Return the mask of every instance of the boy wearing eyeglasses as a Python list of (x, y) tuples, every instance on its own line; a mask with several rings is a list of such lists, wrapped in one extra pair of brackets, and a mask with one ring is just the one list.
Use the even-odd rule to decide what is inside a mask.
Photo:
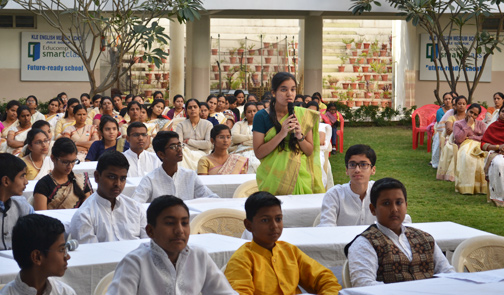
[(123, 153), (126, 157), (130, 165), (127, 177), (143, 177), (155, 169), (161, 166), (161, 162), (155, 153), (150, 152), (146, 150), (150, 144), (150, 137), (148, 133), (147, 128), (142, 122), (133, 122), (128, 126), (126, 139), (130, 145), (129, 149)]
[(141, 204), (128, 197), (121, 194), (125, 186), (129, 165), (128, 161), (124, 155), (117, 151), (107, 151), (99, 158), (96, 171), (94, 173), (95, 180), (98, 185), (96, 192), (91, 195), (80, 207), (73, 216), (70, 225), (70, 232), (73, 238), (78, 240), (80, 244), (139, 239), (148, 238), (144, 227), (147, 225), (145, 211)]
[(167, 194), (176, 196), (183, 200), (186, 200), (205, 197), (214, 198), (218, 198), (218, 196), (205, 186), (198, 177), (195, 171), (183, 168), (178, 166), (178, 162), (181, 162), (183, 158), (183, 144), (180, 142), (178, 133), (171, 131), (160, 131), (153, 140), (153, 147), (157, 155), (162, 162), (162, 166), (154, 170), (142, 178), (132, 197), (135, 200), (142, 203), (151, 203), (156, 197)]
[(368, 145), (359, 144), (354, 145), (347, 149), (345, 156), (346, 173), (350, 178), (350, 182), (342, 185), (336, 185), (327, 191), (323, 199), (320, 222), (319, 226), (340, 226), (363, 225), (373, 224), (377, 219), (372, 215), (369, 209), (370, 199), (370, 191), (374, 183), (370, 178), (376, 171), (375, 162), (376, 164), (376, 155), (374, 150)]
[(73, 295), (77, 293), (71, 287), (57, 279), (53, 278), (55, 276), (62, 277), (67, 269), (67, 262), (70, 258), (64, 237), (64, 226), (60, 221), (54, 218), (37, 214), (31, 214), (26, 216), (19, 218), (13, 229), (13, 236), (12, 240), (13, 248), (13, 255), (15, 260), (21, 269), (16, 278), (5, 286), (0, 292), (0, 294), (7, 295), (22, 294)]

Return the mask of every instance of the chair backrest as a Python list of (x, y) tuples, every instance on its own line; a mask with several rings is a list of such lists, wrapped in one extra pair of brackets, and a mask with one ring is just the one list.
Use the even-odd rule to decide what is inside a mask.
[(97, 285), (95, 289), (93, 294), (96, 295), (106, 295), (107, 291), (107, 290), (113, 279), (115, 271), (112, 271), (103, 277)]
[(416, 116), (420, 117), (419, 118), (419, 123), (420, 123), (419, 127), (427, 127), (435, 118), (437, 110), (441, 107), (439, 105), (431, 104), (427, 104), (415, 110), (412, 115), (412, 127), (416, 129)]
[(0, 290), (4, 288), (2, 287), (5, 287), (6, 284), (0, 284)]
[(313, 225), (313, 227), (315, 227), (319, 225), (320, 224), (321, 214), (320, 212), (315, 219)]
[(27, 202), (32, 206), (34, 205), (34, 196), (32, 195), (28, 198)]
[(343, 288), (351, 288), (352, 286), (350, 276), (348, 260), (346, 260), (343, 266), (342, 271), (342, 280)]
[(190, 223), (191, 233), (192, 234), (214, 233), (229, 236), (240, 238), (245, 229), (244, 222), (243, 222), (246, 217), (245, 212), (240, 210), (223, 208), (215, 209), (208, 210), (196, 216)]
[(452, 258), (452, 264), (457, 272), (476, 272), (497, 269), (504, 268), (504, 237), (487, 235), (485, 236), (479, 236), (468, 239), (457, 246)]
[(233, 198), (246, 198), (250, 196), (252, 194), (258, 191), (259, 191), (257, 183), (255, 179), (253, 179), (243, 183), (237, 187), (233, 195)]
[(344, 127), (344, 119), (341, 113), (339, 111), (338, 114), (340, 122), (340, 129), (343, 133)]
[(176, 130), (176, 126), (181, 122), (187, 119), (185, 118), (176, 118), (171, 121), (171, 130), (175, 131)]

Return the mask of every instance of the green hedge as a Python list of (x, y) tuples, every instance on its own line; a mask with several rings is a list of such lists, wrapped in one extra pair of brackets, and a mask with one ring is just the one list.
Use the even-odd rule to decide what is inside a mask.
[[(381, 108), (377, 106), (361, 106), (358, 108), (352, 108), (337, 102), (337, 109), (343, 116), (345, 120), (345, 124), (348, 126), (391, 126), (395, 125), (404, 126), (411, 126), (412, 121), (411, 116), (413, 112), (417, 107), (405, 108), (405, 107), (400, 110), (395, 110), (389, 107)], [(398, 120), (393, 121), (394, 117), (399, 117)]]

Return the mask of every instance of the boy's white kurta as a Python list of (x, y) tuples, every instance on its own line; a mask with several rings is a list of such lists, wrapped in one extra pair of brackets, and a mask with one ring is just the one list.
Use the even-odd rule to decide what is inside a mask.
[[(7, 284), (0, 292), (1, 295), (17, 295), (21, 294), (26, 295), (36, 295), (38, 291), (34, 288), (29, 286), (21, 280), (19, 272), (15, 279)], [(43, 295), (76, 295), (76, 293), (71, 287), (64, 283), (53, 277), (48, 277), (48, 283), (45, 290), (44, 289)]]
[(205, 250), (192, 246), (186, 246), (179, 255), (176, 266), (173, 265), (165, 251), (151, 239), (151, 243), (145, 243), (135, 250), (129, 253), (118, 265), (115, 272), (113, 280), (107, 291), (107, 295), (152, 294), (164, 294), (168, 295), (183, 294), (209, 294), (213, 295), (234, 294), (238, 294), (231, 287), (226, 278), (218, 268)]
[(219, 197), (203, 184), (201, 180), (198, 177), (195, 171), (179, 167), (177, 171), (172, 178), (164, 171), (163, 167), (159, 167), (142, 178), (132, 197), (135, 200), (141, 203), (150, 203), (156, 198), (163, 195), (172, 195), (184, 200), (188, 200), (205, 197), (213, 198), (217, 198)]
[(127, 159), (130, 165), (128, 171), (127, 177), (143, 177), (155, 169), (161, 166), (162, 163), (155, 153), (147, 151), (143, 151), (139, 156), (134, 152), (130, 149), (129, 149), (123, 153)]
[(113, 210), (111, 210), (111, 203), (107, 199), (100, 197), (96, 191), (85, 201), (72, 217), (70, 227), (70, 231), (72, 238), (77, 239), (81, 244), (103, 242), (148, 238), (145, 229), (147, 223), (145, 210), (141, 204), (122, 194), (118, 196)]

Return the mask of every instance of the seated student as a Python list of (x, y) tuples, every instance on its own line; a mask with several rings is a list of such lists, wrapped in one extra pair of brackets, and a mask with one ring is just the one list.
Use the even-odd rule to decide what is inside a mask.
[(226, 99), (228, 103), (229, 107), (228, 108), (234, 115), (234, 122), (238, 122), (240, 119), (240, 112), (238, 108), (237, 107), (237, 98), (234, 96), (227, 96)]
[(150, 144), (150, 138), (147, 132), (147, 128), (142, 122), (134, 122), (128, 125), (126, 139), (130, 144), (130, 149), (129, 149), (123, 153), (126, 157), (129, 163), (128, 177), (143, 177), (155, 169), (161, 166), (161, 162), (156, 154), (145, 150)]
[(177, 163), (182, 161), (183, 155), (183, 145), (179, 140), (178, 134), (172, 131), (162, 131), (153, 139), (153, 145), (156, 155), (162, 160), (162, 166), (152, 171), (143, 178), (133, 194), (132, 198), (142, 203), (147, 203), (151, 202), (158, 196), (165, 194), (171, 194), (176, 195), (185, 200), (205, 197), (218, 198), (218, 196), (205, 186), (198, 177), (195, 171), (179, 167)]
[(402, 224), (407, 211), (407, 194), (405, 186), (398, 180), (391, 178), (384, 178), (375, 182), (371, 191), (371, 203), (369, 207), (372, 213), (377, 219), (377, 224), (372, 225), (345, 247), (345, 252), (348, 258), (351, 282), (353, 287), (366, 286), (429, 278), (438, 273), (455, 272), (430, 234), (412, 227), (406, 227)]
[(187, 244), (190, 235), (189, 210), (182, 200), (170, 195), (164, 195), (156, 198), (147, 209), (147, 217), (148, 223), (146, 229), (151, 241), (141, 245), (135, 250), (129, 253), (117, 266), (112, 283), (109, 287), (107, 293), (111, 295), (122, 294), (231, 294), (237, 294), (231, 287), (222, 273), (218, 268), (205, 250)]
[(366, 145), (359, 144), (354, 145), (347, 149), (345, 157), (346, 174), (351, 178), (348, 183), (341, 185), (336, 185), (329, 189), (324, 196), (322, 205), (320, 222), (319, 226), (339, 226), (362, 225), (369, 225), (374, 223), (376, 219), (369, 210), (370, 198), (370, 192), (374, 182), (369, 178), (376, 173), (376, 155), (373, 149)]
[(67, 267), (70, 256), (65, 242), (64, 235), (65, 230), (63, 224), (58, 220), (54, 218), (39, 214), (32, 214), (19, 218), (13, 229), (13, 255), (21, 270), (13, 281), (7, 284), (0, 292), (0, 294), (10, 295), (25, 294), (64, 295), (73, 295), (77, 293), (71, 287), (52, 276), (63, 276)]
[(2, 235), (0, 243), (0, 250), (6, 250), (11, 249), (12, 229), (19, 217), (25, 216), (34, 212), (33, 208), (27, 201), (23, 194), (24, 189), (28, 183), (26, 176), (27, 172), (26, 164), (19, 158), (7, 153), (0, 153), (0, 223)]
[(299, 285), (309, 293), (324, 294), (338, 294), (341, 287), (332, 272), (294, 246), (286, 242), (278, 241), (283, 229), (282, 213), (280, 200), (268, 192), (258, 192), (251, 195), (245, 203), (246, 217), (243, 224), (253, 235), (253, 241), (245, 243), (231, 257), (226, 267), (225, 274), (233, 289), (241, 294), (300, 294)]
[(129, 149), (129, 143), (125, 139), (121, 138), (118, 139), (119, 126), (116, 120), (111, 117), (107, 115), (101, 116), (99, 127), (99, 132), (103, 140), (98, 140), (92, 143), (86, 156), (85, 161), (97, 161), (102, 154), (106, 151), (111, 151), (113, 150), (121, 152), (121, 153)]
[(47, 133), (40, 129), (32, 129), (28, 132), (25, 144), (27, 147), (24, 153), (24, 157), (21, 159), (27, 164), (27, 180), (38, 180), (48, 174), (54, 168), (51, 160), (48, 154), (51, 141)]
[(88, 198), (73, 215), (70, 226), (70, 232), (73, 238), (78, 240), (80, 244), (89, 243), (128, 240), (147, 238), (145, 230), (146, 221), (145, 212), (142, 205), (128, 197), (121, 194), (125, 186), (129, 164), (126, 158), (122, 153), (115, 151), (107, 151), (102, 155), (98, 161), (96, 170), (94, 173), (95, 180), (98, 185), (97, 191)]

